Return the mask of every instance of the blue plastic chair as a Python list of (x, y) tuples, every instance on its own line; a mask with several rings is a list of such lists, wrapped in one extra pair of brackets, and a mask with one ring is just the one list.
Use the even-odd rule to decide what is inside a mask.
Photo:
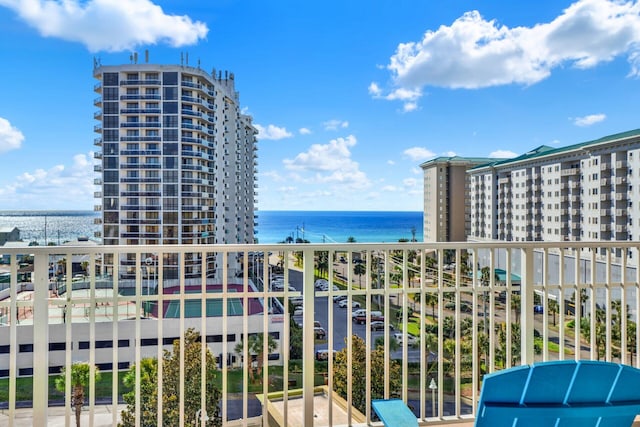
[(418, 427), (418, 422), (416, 417), (413, 413), (401, 399), (379, 399), (377, 400), (372, 400), (372, 407), (385, 426), (392, 427)]
[(629, 366), (614, 363), (594, 361), (553, 361), (521, 366), (486, 375), (483, 382), (475, 425), (477, 427), (489, 426), (496, 427), (504, 426), (513, 427), (533, 426), (576, 427), (594, 426), (605, 427), (631, 426), (636, 415), (640, 413), (640, 370)]

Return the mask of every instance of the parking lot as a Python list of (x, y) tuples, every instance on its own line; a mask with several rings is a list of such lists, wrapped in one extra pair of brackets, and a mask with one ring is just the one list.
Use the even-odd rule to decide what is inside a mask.
[[(345, 339), (349, 333), (353, 334), (365, 339), (366, 335), (366, 323), (362, 324), (352, 321), (351, 315), (353, 310), (346, 307), (340, 307), (339, 303), (329, 302), (329, 297), (323, 296), (316, 296), (314, 302), (314, 319), (327, 333), (327, 340), (330, 336), (329, 331), (333, 331), (333, 343), (332, 348), (339, 351), (346, 346)], [(303, 292), (302, 285), (302, 276), (301, 272), (294, 270), (289, 270), (289, 284), (297, 291)], [(409, 347), (407, 351), (407, 360), (411, 362), (418, 362), (420, 359), (419, 349)], [(329, 343), (323, 340), (316, 340), (315, 348), (318, 352), (329, 348)], [(371, 330), (371, 341), (372, 345), (378, 337), (384, 336), (384, 329)], [(392, 353), (392, 358), (399, 359), (403, 358), (402, 349)], [(302, 324), (302, 309), (299, 315), (294, 315), (294, 319)], [(330, 309), (333, 310), (333, 321), (331, 325), (328, 323)], [(390, 333), (398, 332), (392, 330)]]

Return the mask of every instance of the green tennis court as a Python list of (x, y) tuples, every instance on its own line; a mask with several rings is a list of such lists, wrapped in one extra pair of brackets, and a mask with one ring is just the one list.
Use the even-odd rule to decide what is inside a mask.
[[(206, 317), (222, 317), (223, 299), (206, 299)], [(189, 318), (200, 317), (202, 313), (202, 305), (200, 300), (188, 300), (184, 302), (185, 312), (184, 318)], [(238, 298), (231, 298), (227, 300), (227, 315), (232, 316), (243, 315), (243, 308), (242, 301)], [(180, 301), (174, 301), (169, 301), (164, 315), (165, 318), (180, 318)]]

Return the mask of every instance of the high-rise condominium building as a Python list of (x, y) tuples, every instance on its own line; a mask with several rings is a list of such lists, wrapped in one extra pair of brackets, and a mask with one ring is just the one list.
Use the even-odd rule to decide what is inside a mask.
[(424, 212), (423, 229), (425, 241), (465, 241), (470, 228), (469, 205), (469, 192), (467, 174), (467, 170), (478, 165), (485, 164), (494, 160), (487, 158), (455, 157), (439, 157), (428, 161), (420, 165), (423, 170), (424, 184)]
[(636, 240), (640, 238), (640, 129), (560, 148), (542, 146), (518, 157), (476, 167), (469, 171), (470, 185), (471, 231), (468, 239), (479, 240), (532, 241), (557, 241)]
[[(137, 64), (106, 66), (96, 63), (93, 76), (98, 80), (94, 90), (100, 95), (94, 101), (99, 110), (94, 114), (97, 120), (95, 145), (102, 148), (95, 155), (102, 162), (94, 168), (102, 176), (95, 181), (101, 190), (95, 193), (100, 202), (95, 209), (102, 212), (102, 241), (106, 245), (207, 244), (238, 243), (253, 243), (257, 161), (256, 130), (252, 125), (251, 117), (240, 113), (239, 94), (235, 89), (233, 73), (213, 71), (209, 74), (198, 66)], [(216, 270), (221, 266), (209, 266)], [(195, 269), (199, 261), (194, 260)], [(189, 274), (188, 264), (185, 273)]]

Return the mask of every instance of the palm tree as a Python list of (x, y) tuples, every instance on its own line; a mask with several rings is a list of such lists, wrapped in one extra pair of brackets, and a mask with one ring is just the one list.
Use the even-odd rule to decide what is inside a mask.
[(630, 353), (631, 358), (630, 365), (633, 365), (633, 357), (635, 353), (636, 349), (636, 322), (630, 321), (627, 324), (627, 349)]
[(354, 274), (358, 276), (359, 278), (359, 285), (361, 288), (361, 279), (362, 275), (366, 274), (366, 267), (361, 263), (359, 263), (354, 265)]
[(552, 299), (548, 299), (548, 307), (551, 312), (553, 315), (553, 326), (556, 326), (556, 316), (559, 310), (559, 305), (557, 301)]
[(520, 295), (516, 295), (518, 294), (512, 296), (511, 303), (511, 307), (514, 311), (515, 317), (515, 323), (519, 323), (520, 318), (519, 317), (521, 310), (521, 299)]
[[(264, 333), (259, 333), (249, 336), (249, 337), (247, 350), (252, 359), (254, 355), (257, 362), (257, 367), (256, 372), (259, 377), (262, 372), (264, 349)], [(267, 353), (270, 354), (277, 348), (277, 344), (274, 338), (269, 334), (267, 334)], [(241, 340), (235, 347), (235, 352), (242, 356), (244, 353), (244, 344)], [(255, 378), (251, 369), (250, 372), (252, 382)]]
[(432, 307), (432, 318), (435, 319), (435, 307), (438, 303), (438, 296), (436, 293), (432, 292), (426, 292), (425, 295), (425, 304)]
[[(584, 289), (580, 289), (580, 308), (579, 313), (576, 306), (576, 311), (575, 315), (576, 317), (580, 317), (584, 316), (584, 315), (586, 304), (589, 298), (588, 295), (587, 290), (583, 288)], [(571, 296), (571, 301), (574, 305), (575, 308), (576, 298), (576, 292), (574, 292)]]
[[(414, 294), (409, 294), (409, 296), (412, 302), (414, 312), (415, 310), (416, 312), (416, 303), (420, 304), (421, 294), (419, 293), (412, 293)], [(420, 307), (420, 312), (422, 311), (422, 307)]]
[[(81, 411), (84, 404), (85, 393), (85, 389), (89, 384), (90, 380), (91, 366), (88, 362), (76, 362), (71, 365), (71, 406), (75, 409), (76, 426), (80, 427), (80, 421)], [(57, 390), (64, 393), (66, 386), (66, 369), (63, 367), (59, 376), (55, 378), (55, 386)], [(94, 375), (95, 381), (99, 381), (101, 376), (99, 369), (94, 366)]]
[(328, 273), (329, 263), (328, 256), (328, 252), (324, 251), (320, 252), (319, 252), (318, 256), (317, 265), (318, 272), (322, 277), (323, 273)]
[(82, 270), (83, 270), (85, 275), (89, 275), (89, 269), (88, 271), (89, 266), (89, 262), (87, 261), (83, 261), (81, 264)]

